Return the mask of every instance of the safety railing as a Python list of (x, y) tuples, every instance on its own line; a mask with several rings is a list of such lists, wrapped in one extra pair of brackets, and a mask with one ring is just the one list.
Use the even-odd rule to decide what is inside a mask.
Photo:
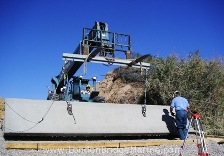
[(84, 28), (83, 31), (83, 37), (82, 44), (85, 44), (90, 46), (91, 47), (96, 47), (94, 48), (101, 47), (109, 50), (110, 49), (114, 51), (115, 52), (122, 52), (131, 51), (131, 40), (130, 35), (106, 31), (96, 29)]

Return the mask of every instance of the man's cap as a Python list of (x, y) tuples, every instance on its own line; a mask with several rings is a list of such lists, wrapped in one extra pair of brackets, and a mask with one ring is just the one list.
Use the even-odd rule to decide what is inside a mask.
[(88, 84), (87, 83), (86, 88), (90, 88), (90, 85)]
[(179, 94), (181, 92), (177, 90), (173, 93), (175, 94)]
[(177, 90), (174, 92), (174, 95), (181, 95), (181, 92)]

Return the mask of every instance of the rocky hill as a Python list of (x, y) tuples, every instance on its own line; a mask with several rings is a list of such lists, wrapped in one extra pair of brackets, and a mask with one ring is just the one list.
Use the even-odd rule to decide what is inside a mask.
[[(144, 96), (144, 82), (138, 71), (134, 71), (131, 69), (124, 72), (127, 69), (122, 69), (120, 68), (113, 71), (108, 72), (105, 77), (98, 85), (98, 90), (100, 91), (99, 95), (105, 97), (105, 101), (109, 103), (115, 103), (134, 104), (141, 103), (143, 94)], [(138, 78), (138, 81), (134, 80), (134, 79)]]
[(0, 126), (3, 120), (4, 114), (5, 107), (4, 109), (4, 102), (2, 98), (0, 96)]

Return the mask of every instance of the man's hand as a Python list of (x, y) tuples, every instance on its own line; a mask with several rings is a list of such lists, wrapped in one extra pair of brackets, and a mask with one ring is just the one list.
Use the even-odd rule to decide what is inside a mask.
[(171, 115), (174, 116), (175, 116), (175, 113), (171, 112)]

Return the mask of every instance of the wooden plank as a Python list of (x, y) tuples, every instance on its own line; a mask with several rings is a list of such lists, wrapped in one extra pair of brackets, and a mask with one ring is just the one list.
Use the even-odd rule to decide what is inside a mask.
[(207, 135), (207, 140), (211, 140), (217, 142), (217, 143), (221, 143), (224, 142), (224, 137), (208, 137)]
[[(25, 142), (20, 142), (6, 143), (5, 146), (6, 149), (37, 149), (35, 150), (44, 149), (61, 149), (59, 148), (68, 149), (76, 149), (95, 148), (116, 148), (135, 147), (144, 147), (151, 146), (170, 145), (179, 145), (183, 143), (183, 140), (163, 140), (159, 141), (120, 141), (122, 142), (117, 141), (113, 141), (95, 142), (73, 142), (69, 143), (61, 142), (48, 142), (50, 143), (45, 142), (29, 143)], [(197, 141), (193, 139), (188, 139), (190, 140), (186, 140), (186, 143), (192, 143)]]
[(95, 148), (118, 148), (119, 146), (119, 142), (92, 142), (74, 143), (66, 143), (62, 142), (44, 143), (32, 143), (16, 142), (17, 143), (13, 142), (15, 143), (6, 143), (5, 146), (6, 149), (37, 149), (35, 150), (44, 149), (56, 149), (61, 148), (66, 149), (70, 149), (74, 148), (74, 149)]
[[(137, 142), (122, 142), (120, 143), (120, 147), (138, 147), (153, 146), (168, 145), (178, 145), (183, 143), (183, 140), (163, 140), (159, 141), (153, 141)], [(186, 143), (192, 143), (196, 140), (192, 140), (193, 139), (189, 140), (186, 140)]]
[[(6, 143), (5, 146), (6, 149), (33, 149), (37, 150), (42, 149), (56, 149), (60, 148), (67, 149), (76, 149), (95, 148), (116, 148), (135, 147), (143, 147), (152, 146), (171, 145), (181, 145), (183, 142), (183, 140), (161, 140), (159, 141), (124, 141), (120, 142), (114, 141), (116, 142), (111, 141), (101, 142), (78, 142), (74, 143), (74, 142), (69, 143), (61, 142), (53, 142), (47, 143), (41, 142), (33, 143), (25, 142), (20, 142)], [(196, 139), (188, 139), (187, 141), (186, 139), (186, 144), (193, 143), (197, 141)], [(208, 138), (204, 140), (206, 141), (206, 142), (211, 140), (215, 141), (214, 139)]]
[(207, 135), (206, 137), (211, 138), (223, 138), (224, 140), (224, 136), (211, 135)]
[(39, 143), (38, 145), (38, 149), (55, 149), (60, 148), (67, 149), (76, 148), (74, 149), (79, 148), (83, 148), (81, 149), (86, 148), (114, 148), (119, 147), (119, 143), (117, 142), (85, 142), (83, 143)]
[(33, 149), (37, 150), (38, 148), (38, 143), (26, 143), (18, 142), (15, 142), (11, 143), (5, 143), (5, 148), (8, 149)]

